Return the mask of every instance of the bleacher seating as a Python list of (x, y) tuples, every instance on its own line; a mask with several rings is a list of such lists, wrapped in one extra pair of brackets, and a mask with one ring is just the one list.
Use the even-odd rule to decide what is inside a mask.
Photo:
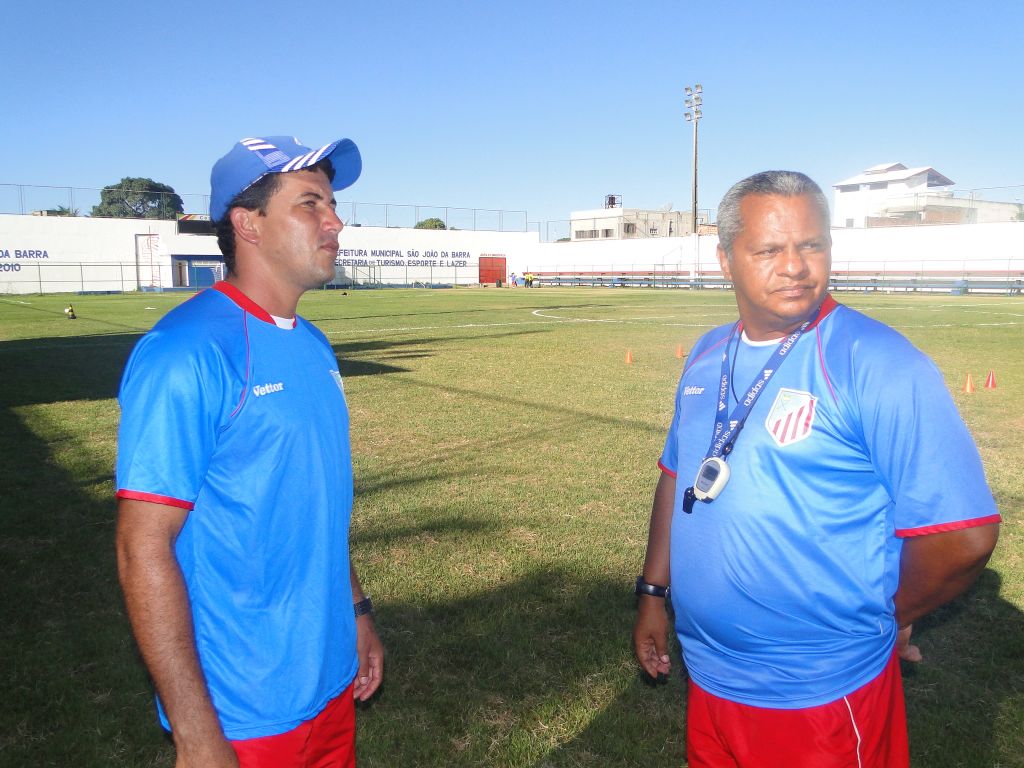
[[(830, 279), (830, 288), (835, 291), (940, 292), (962, 295), (977, 291), (1004, 293), (1008, 295), (1021, 295), (1024, 291), (1024, 270), (992, 270), (958, 271), (952, 270), (892, 271), (853, 270), (833, 270)], [(622, 288), (630, 287), (703, 289), (708, 288), (731, 288), (731, 283), (720, 271), (658, 270), (566, 270), (534, 271), (534, 287), (599, 287)]]

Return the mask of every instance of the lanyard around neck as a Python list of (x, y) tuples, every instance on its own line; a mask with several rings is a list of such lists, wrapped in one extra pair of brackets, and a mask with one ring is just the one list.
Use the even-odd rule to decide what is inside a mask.
[(747, 418), (768, 381), (785, 360), (788, 353), (818, 315), (820, 307), (777, 347), (763, 367), (761, 373), (746, 391), (745, 395), (727, 417), (729, 382), (729, 349), (734, 335), (739, 327), (739, 323), (733, 326), (723, 352), (719, 396), (713, 436), (706, 458), (725, 457), (730, 454)]

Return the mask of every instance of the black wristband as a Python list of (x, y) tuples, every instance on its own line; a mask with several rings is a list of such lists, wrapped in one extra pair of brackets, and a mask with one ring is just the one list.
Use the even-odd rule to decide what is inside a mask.
[(373, 605), (369, 595), (360, 601), (354, 604), (354, 613), (357, 618), (363, 615), (372, 614), (373, 612)]
[(648, 583), (641, 574), (637, 577), (634, 590), (636, 595), (648, 595), (661, 598), (668, 598), (671, 589), (667, 586), (661, 586)]

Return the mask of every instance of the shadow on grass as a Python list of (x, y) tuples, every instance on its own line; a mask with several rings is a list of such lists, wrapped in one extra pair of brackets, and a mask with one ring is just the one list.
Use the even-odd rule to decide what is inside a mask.
[(3, 372), (3, 385), (0, 389), (0, 407), (6, 407), (67, 401), (110, 399), (116, 397), (121, 372), (131, 350), (142, 334), (132, 333), (44, 339), (17, 340), (0, 343), (0, 368)]
[(925, 659), (918, 665), (902, 663), (910, 730), (912, 765), (940, 768), (944, 766), (969, 766), (973, 768), (1024, 766), (1024, 614), (1015, 605), (1000, 597), (1001, 577), (995, 570), (986, 569), (970, 592), (915, 624), (915, 642), (920, 646)]
[(499, 527), (496, 523), (486, 520), (465, 518), (461, 516), (450, 515), (444, 519), (433, 518), (423, 523), (403, 525), (387, 529), (373, 528), (363, 528), (353, 529), (350, 540), (352, 546), (389, 546), (424, 536), (440, 536), (455, 537), (468, 534), (477, 534), (497, 531)]
[(388, 648), (386, 680), (381, 694), (360, 716), (360, 764), (366, 766), (682, 765), (681, 713), (683, 688), (678, 680), (655, 690), (642, 685), (634, 667), (628, 642), (635, 604), (626, 578), (592, 577), (563, 570), (531, 572), (520, 579), (458, 600), (439, 602), (389, 602), (379, 606), (378, 627)]
[(396, 380), (396, 386), (405, 386), (437, 391), (463, 398), (486, 401), (501, 404), (504, 411), (516, 410), (518, 412), (534, 414), (544, 414), (544, 418), (561, 417), (576, 419), (590, 423), (601, 423), (618, 426), (627, 425), (632, 429), (641, 430), (664, 436), (665, 426), (644, 421), (571, 408), (556, 404), (494, 394), (486, 390), (438, 384), (409, 379)]
[[(343, 377), (352, 377), (391, 373), (408, 372), (410, 369), (374, 360), (366, 360), (351, 356), (371, 352), (387, 353), (379, 356), (389, 360), (412, 360), (432, 357), (437, 353), (433, 350), (424, 349), (427, 345), (434, 344), (449, 345), (465, 342), (476, 342), (483, 338), (503, 339), (508, 337), (550, 332), (545, 330), (523, 330), (497, 333), (477, 334), (467, 339), (451, 338), (419, 338), (407, 340), (389, 341), (378, 340), (331, 344), (339, 363), (339, 371)], [(401, 350), (405, 346), (413, 346), (417, 349)]]
[[(918, 665), (902, 663), (907, 704), (913, 766), (989, 768), (1024, 766), (1024, 613), (999, 596), (1000, 578), (996, 571), (986, 570), (972, 591), (916, 624), (915, 638), (926, 658)], [(583, 732), (540, 762), (538, 766), (615, 765), (629, 766), (645, 764), (627, 757), (621, 762), (593, 760), (593, 756), (607, 754), (609, 737), (630, 715), (629, 710), (637, 706), (628, 692), (598, 715)], [(682, 709), (678, 721), (670, 726), (682, 741), (685, 721)], [(650, 736), (658, 744), (674, 735), (654, 731)], [(658, 765), (680, 765), (680, 761), (659, 758)]]
[[(66, 472), (53, 457), (54, 448), (34, 434), (10, 408), (0, 408), (0, 495), (3, 499), (0, 521), (0, 653), (4, 660), (0, 681), (4, 694), (0, 707), (0, 766), (61, 765), (90, 766), (150, 765), (155, 757), (169, 752), (158, 731), (154, 733), (149, 683), (136, 655), (123, 609), (117, 580), (113, 545), (115, 510), (106, 481), (85, 489), (82, 476), (109, 477), (104, 461), (84, 456), (82, 472)], [(101, 377), (70, 393), (82, 397), (107, 397), (112, 383)], [(45, 400), (63, 395), (37, 391), (17, 400)]]

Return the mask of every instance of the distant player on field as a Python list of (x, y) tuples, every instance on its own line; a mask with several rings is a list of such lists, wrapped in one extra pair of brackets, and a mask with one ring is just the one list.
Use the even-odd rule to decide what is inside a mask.
[(909, 642), (912, 622), (963, 592), (981, 572), (996, 543), (1000, 518), (985, 480), (979, 455), (935, 365), (894, 330), (838, 303), (827, 292), (831, 259), (828, 205), (819, 187), (802, 173), (760, 172), (732, 187), (718, 208), (719, 262), (735, 291), (740, 320), (706, 333), (691, 351), (677, 391), (674, 417), (661, 458), (643, 573), (637, 580), (639, 604), (633, 639), (640, 665), (652, 676), (668, 674), (666, 597), (668, 590), (690, 680), (687, 713), (687, 755), (690, 768), (901, 768), (909, 759), (899, 658), (920, 658)]
[(157, 689), (160, 721), (173, 732), (178, 768), (354, 766), (354, 700), (368, 699), (382, 682), (384, 652), (372, 619), (372, 608), (349, 561), (348, 537), (353, 493), (348, 414), (337, 360), (325, 336), (295, 312), (301, 294), (332, 279), (342, 223), (336, 214), (334, 192), (353, 184), (361, 172), (360, 152), (347, 138), (313, 150), (288, 137), (242, 139), (212, 169), (211, 213), (228, 271), (227, 278), (170, 312), (137, 344), (125, 369), (119, 398), (122, 410), (117, 467), (119, 511), (117, 546), (120, 577), (134, 634)]

